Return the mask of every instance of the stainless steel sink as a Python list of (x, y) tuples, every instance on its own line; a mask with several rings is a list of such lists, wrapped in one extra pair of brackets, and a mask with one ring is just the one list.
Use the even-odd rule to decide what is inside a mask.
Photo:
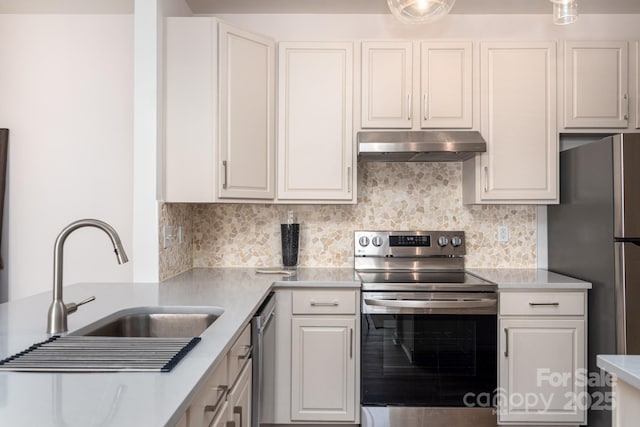
[(159, 337), (163, 338), (196, 337), (200, 335), (225, 311), (219, 307), (180, 307), (158, 306), (156, 307), (136, 307), (116, 312), (74, 332), (68, 335), (85, 336), (128, 337)]

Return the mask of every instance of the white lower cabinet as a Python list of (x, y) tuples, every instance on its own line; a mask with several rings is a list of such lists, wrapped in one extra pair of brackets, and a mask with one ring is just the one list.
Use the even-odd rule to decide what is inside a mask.
[(229, 351), (216, 367), (194, 400), (188, 411), (188, 427), (249, 427), (251, 423), (251, 398), (252, 366), (250, 354), (251, 328), (247, 325), (240, 336), (233, 345)]
[(210, 424), (206, 424), (207, 427), (232, 427), (234, 426), (229, 426), (230, 422), (228, 421), (229, 417), (229, 403), (226, 401), (224, 401), (216, 414)]
[(291, 417), (292, 421), (355, 421), (355, 359), (354, 354), (356, 321), (352, 318), (327, 318), (323, 316), (319, 318), (313, 317), (297, 317), (292, 319), (292, 372)]
[(252, 368), (250, 363), (246, 363), (236, 382), (230, 391), (228, 396), (229, 408), (231, 412), (231, 418), (234, 422), (234, 427), (250, 427), (251, 423), (251, 392)]
[(359, 381), (359, 289), (335, 289), (279, 290), (275, 293), (277, 303), (275, 389), (275, 415), (274, 424), (359, 424), (359, 391), (357, 385)]
[(555, 293), (535, 292), (520, 293), (501, 293), (500, 299), (499, 336), (499, 367), (498, 424), (518, 424), (525, 423), (548, 424), (582, 424), (586, 422), (586, 354), (586, 323), (585, 314), (586, 294), (582, 292)]

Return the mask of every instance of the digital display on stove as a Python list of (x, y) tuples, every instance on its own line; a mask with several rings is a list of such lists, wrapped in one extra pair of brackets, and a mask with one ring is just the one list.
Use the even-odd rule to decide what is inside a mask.
[(392, 247), (431, 247), (431, 242), (430, 235), (399, 235), (397, 236), (389, 236), (389, 245)]

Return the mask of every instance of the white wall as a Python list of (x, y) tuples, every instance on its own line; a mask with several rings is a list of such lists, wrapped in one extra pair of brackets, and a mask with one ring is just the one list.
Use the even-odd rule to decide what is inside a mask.
[[(10, 128), (9, 157), (8, 218), (4, 237), (8, 239), (7, 272), (9, 300), (51, 289), (54, 240), (61, 229), (70, 222), (83, 217), (96, 217), (109, 222), (119, 233), (126, 250), (131, 254), (132, 234), (133, 59), (133, 18), (129, 15), (0, 15), (0, 126)], [(118, 265), (107, 236), (99, 230), (85, 228), (74, 233), (66, 242), (64, 284), (85, 281), (129, 281), (132, 276), (132, 264)]]
[(262, 15), (258, 14), (218, 14), (220, 18), (255, 31), (270, 35), (277, 40), (346, 39), (376, 38), (403, 39), (461, 38), (470, 39), (511, 39), (534, 40), (553, 39), (620, 40), (632, 40), (640, 38), (640, 15), (581, 15), (576, 23), (565, 26), (553, 25), (551, 13), (547, 15), (451, 15), (434, 23), (409, 25), (401, 23), (390, 14), (380, 15), (333, 15), (329, 14), (315, 15), (277, 14)]

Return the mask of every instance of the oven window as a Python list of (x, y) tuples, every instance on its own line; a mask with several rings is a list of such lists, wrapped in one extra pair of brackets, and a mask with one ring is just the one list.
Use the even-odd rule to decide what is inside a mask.
[(386, 314), (363, 314), (362, 323), (362, 405), (440, 406), (447, 407), (463, 407), (466, 393), (494, 393), (497, 381), (496, 315), (442, 315)]

